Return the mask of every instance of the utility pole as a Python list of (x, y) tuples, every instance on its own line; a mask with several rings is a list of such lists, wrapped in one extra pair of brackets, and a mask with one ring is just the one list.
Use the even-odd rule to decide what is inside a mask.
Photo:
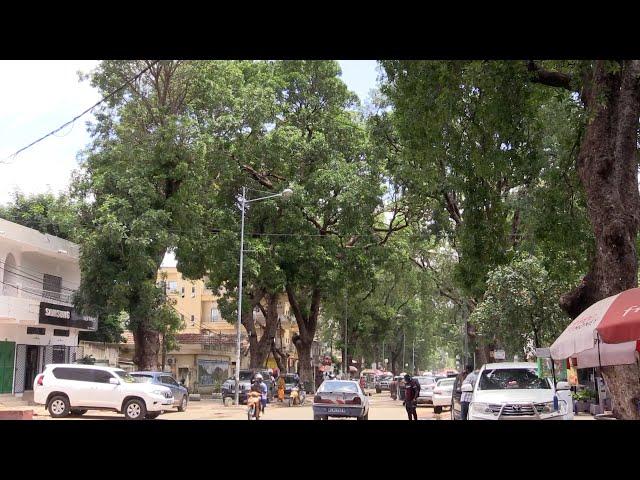
[(344, 357), (345, 372), (344, 372), (348, 379), (349, 371), (348, 359), (347, 344), (347, 320), (348, 322), (347, 315), (347, 295), (345, 291), (345, 320), (344, 341), (344, 345), (345, 359)]
[(402, 370), (406, 369), (405, 368), (405, 332), (403, 329), (403, 345)]
[(415, 374), (415, 336), (413, 340), (412, 351), (412, 374)]

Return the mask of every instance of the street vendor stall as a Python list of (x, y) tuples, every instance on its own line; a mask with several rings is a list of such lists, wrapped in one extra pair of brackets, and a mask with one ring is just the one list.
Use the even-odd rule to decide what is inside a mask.
[[(640, 343), (640, 288), (634, 288), (606, 298), (592, 305), (579, 315), (564, 331), (556, 340), (550, 348), (550, 354), (553, 359), (572, 359), (572, 363), (579, 369), (608, 366), (633, 364), (639, 361)], [(600, 385), (596, 382), (601, 411), (604, 407), (601, 393), (606, 391), (604, 384)]]

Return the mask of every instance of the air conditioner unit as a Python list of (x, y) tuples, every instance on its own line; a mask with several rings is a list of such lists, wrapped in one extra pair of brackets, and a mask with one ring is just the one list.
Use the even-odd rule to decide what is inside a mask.
[(174, 359), (172, 358), (168, 358), (167, 360), (167, 364), (169, 365), (173, 365), (174, 361)]

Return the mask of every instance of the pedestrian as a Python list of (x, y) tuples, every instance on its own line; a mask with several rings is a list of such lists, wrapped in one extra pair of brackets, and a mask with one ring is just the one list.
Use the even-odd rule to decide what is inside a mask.
[[(462, 392), (460, 401), (461, 403), (461, 414), (462, 420), (467, 420), (469, 408), (470, 403), (472, 399), (473, 392)], [(474, 372), (473, 365), (467, 365), (465, 369), (466, 375), (461, 385), (470, 384), (474, 386), (478, 375)]]
[(418, 381), (414, 379), (407, 373), (404, 378), (405, 382), (405, 398), (403, 403), (405, 406), (408, 416), (409, 420), (417, 420), (417, 401), (421, 387)]
[(282, 402), (284, 401), (285, 393), (285, 381), (284, 376), (280, 376), (278, 380), (278, 399), (281, 403)]

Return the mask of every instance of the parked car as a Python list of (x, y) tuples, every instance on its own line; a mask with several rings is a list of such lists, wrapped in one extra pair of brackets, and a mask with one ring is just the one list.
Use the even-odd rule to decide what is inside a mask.
[[(461, 387), (462, 392), (468, 391), (472, 393), (472, 398), (469, 408), (468, 420), (499, 420), (503, 419), (526, 420), (567, 420), (573, 418), (573, 407), (568, 382), (558, 382), (556, 389), (551, 379), (538, 377), (536, 364), (525, 362), (503, 362), (484, 365), (480, 370), (474, 385), (466, 384)], [(557, 393), (558, 398), (557, 407), (554, 403), (554, 397)], [(456, 416), (452, 410), (452, 418), (456, 420)]]
[(166, 373), (158, 372), (138, 371), (140, 372), (132, 372), (129, 374), (139, 382), (165, 386), (171, 390), (174, 398), (174, 406), (177, 407), (178, 411), (183, 412), (187, 410), (189, 394), (187, 388), (181, 385), (170, 375)]
[[(241, 369), (239, 373), (239, 398), (240, 404), (247, 404), (247, 395), (250, 390), (254, 376), (259, 372), (262, 376), (264, 381), (268, 388), (268, 401), (272, 403), (275, 393), (276, 395), (276, 383), (270, 380), (270, 375), (267, 370), (251, 369)], [(224, 382), (221, 388), (223, 399), (230, 398), (235, 399), (235, 376), (232, 376)]]
[(376, 393), (380, 393), (383, 391), (390, 391), (390, 385), (393, 379), (392, 373), (387, 375), (380, 375), (376, 377), (374, 386), (375, 386)]
[(439, 379), (434, 386), (432, 394), (432, 403), (434, 407), (434, 413), (441, 413), (444, 406), (445, 407), (450, 407), (452, 400), (452, 392), (455, 380), (455, 378), (448, 378)]
[(313, 411), (314, 420), (328, 420), (329, 417), (354, 417), (358, 420), (368, 420), (369, 406), (369, 398), (362, 390), (357, 381), (343, 380), (325, 380), (318, 389), (314, 398), (312, 407)]
[(417, 405), (433, 405), (433, 389), (435, 386), (437, 381), (444, 377), (432, 376), (417, 376), (413, 378), (415, 378), (420, 384), (421, 389), (417, 401)]
[(82, 415), (89, 410), (111, 410), (124, 414), (127, 419), (155, 418), (173, 406), (174, 398), (171, 390), (165, 386), (137, 382), (135, 378), (123, 370), (116, 368), (91, 365), (69, 364), (48, 364), (43, 372), (37, 376), (34, 382), (34, 403), (45, 405), (52, 417), (57, 418), (73, 415)]

